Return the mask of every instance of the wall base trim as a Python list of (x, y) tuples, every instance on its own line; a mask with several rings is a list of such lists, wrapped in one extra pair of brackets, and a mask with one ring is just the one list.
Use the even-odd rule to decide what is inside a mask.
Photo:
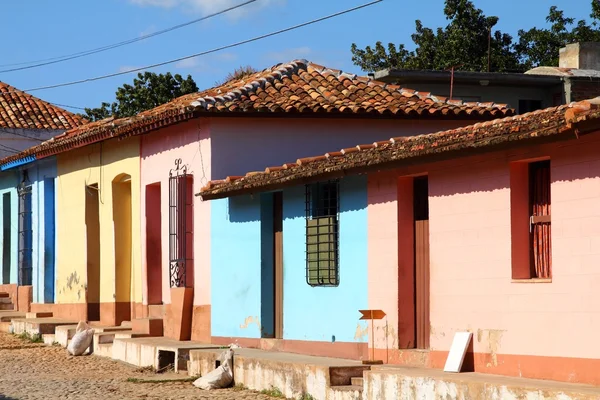
[(336, 342), (306, 341), (282, 339), (228, 337), (212, 336), (211, 344), (227, 345), (235, 343), (242, 347), (255, 348), (263, 350), (295, 353), (314, 356), (340, 358), (358, 360), (368, 359), (367, 348), (367, 343), (351, 342)]
[[(467, 352), (463, 366), (463, 372), (474, 372), (498, 375), (565, 382), (600, 386), (600, 359), (524, 355), (479, 353)], [(424, 350), (375, 349), (375, 357), (384, 361), (384, 363), (416, 367), (443, 369), (448, 355), (448, 351)]]

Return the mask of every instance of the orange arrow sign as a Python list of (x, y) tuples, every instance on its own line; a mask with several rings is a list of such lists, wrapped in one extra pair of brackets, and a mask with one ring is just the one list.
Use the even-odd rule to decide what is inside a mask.
[(382, 319), (387, 315), (381, 310), (359, 310), (359, 311), (362, 315), (363, 316), (359, 319), (362, 320), (378, 320)]

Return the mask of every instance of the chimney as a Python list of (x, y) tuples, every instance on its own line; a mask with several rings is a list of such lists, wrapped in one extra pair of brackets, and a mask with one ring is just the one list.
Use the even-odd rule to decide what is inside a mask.
[(572, 68), (584, 70), (600, 70), (600, 42), (583, 42), (579, 43), (569, 44), (559, 50), (559, 67), (564, 68)]

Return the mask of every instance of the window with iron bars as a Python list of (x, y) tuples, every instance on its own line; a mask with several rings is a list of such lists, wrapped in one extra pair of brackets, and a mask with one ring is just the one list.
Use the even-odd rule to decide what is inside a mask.
[(308, 284), (312, 286), (337, 286), (339, 282), (339, 182), (336, 180), (307, 185), (305, 189), (306, 193), (306, 279)]
[(193, 242), (192, 230), (193, 180), (193, 176), (187, 173), (187, 168), (181, 165), (181, 160), (177, 160), (176, 165), (176, 169), (171, 171), (169, 179), (169, 250), (170, 272), (170, 287), (186, 287), (191, 286), (191, 269)]

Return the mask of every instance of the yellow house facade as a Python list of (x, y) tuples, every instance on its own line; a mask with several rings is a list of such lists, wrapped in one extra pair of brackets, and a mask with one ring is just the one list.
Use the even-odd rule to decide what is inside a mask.
[(56, 279), (57, 303), (54, 308), (55, 316), (66, 317), (79, 320), (99, 321), (104, 325), (117, 325), (143, 316), (142, 299), (140, 224), (140, 142), (137, 136), (121, 140), (113, 139), (57, 154), (57, 169), (58, 175), (56, 189), (57, 225), (57, 252)]

